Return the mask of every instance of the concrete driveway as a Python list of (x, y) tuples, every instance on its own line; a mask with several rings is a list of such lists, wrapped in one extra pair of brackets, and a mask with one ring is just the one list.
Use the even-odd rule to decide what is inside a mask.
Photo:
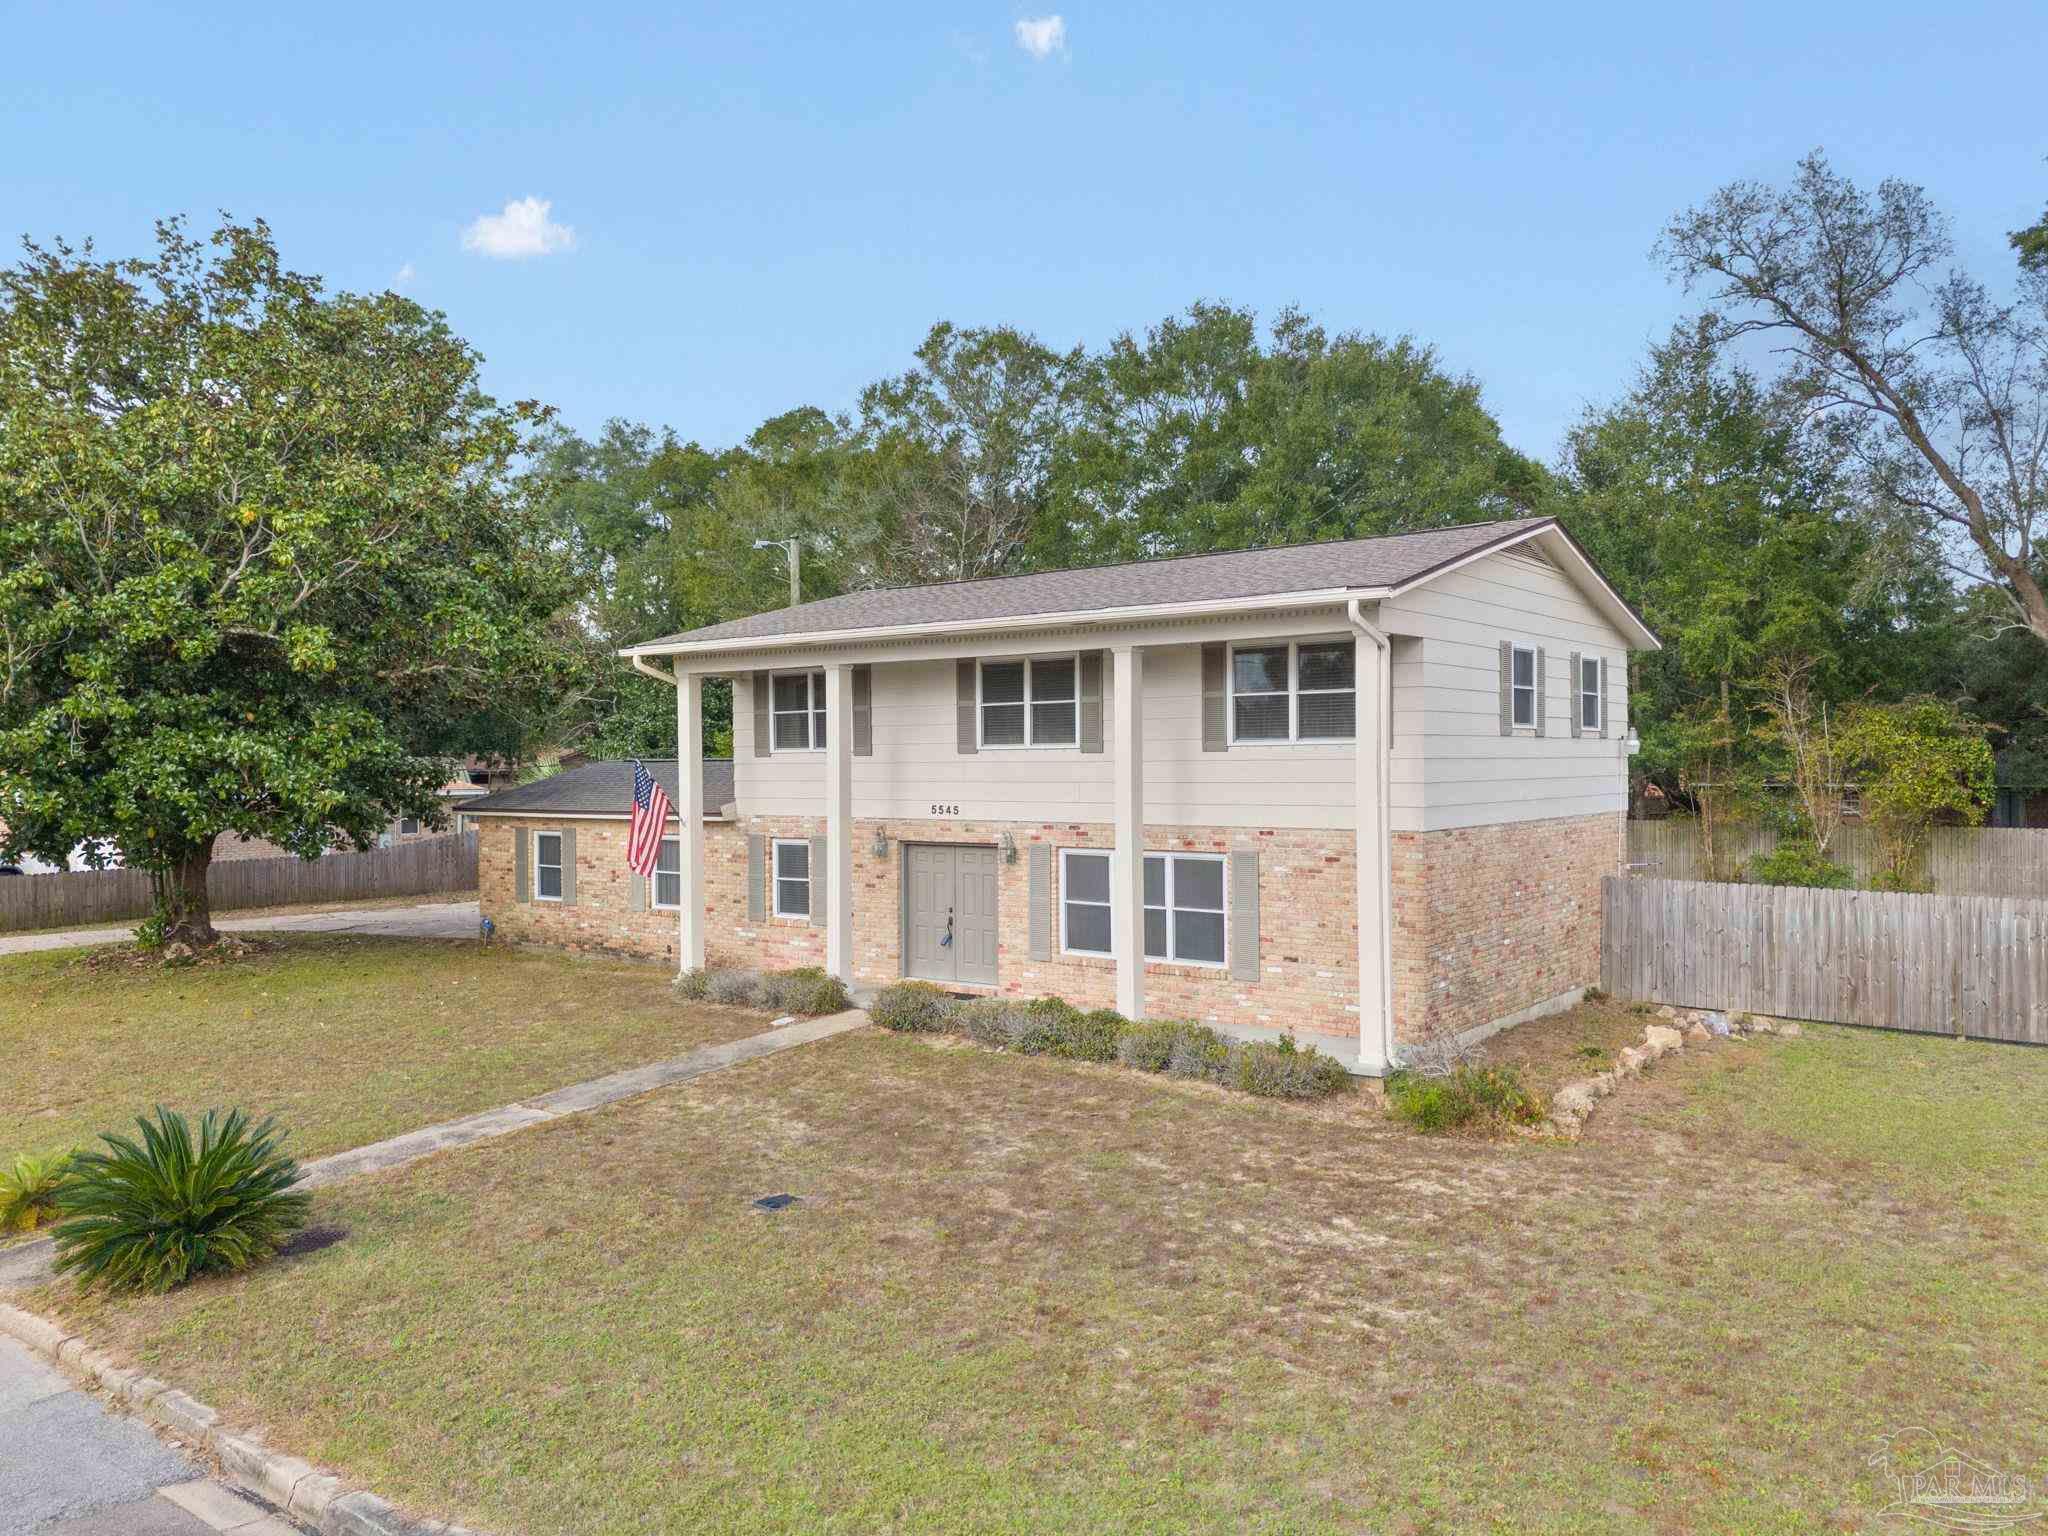
[[(459, 939), (476, 937), (480, 914), (476, 900), (353, 909), (347, 908), (243, 919), (226, 918), (215, 923), (219, 930), (237, 932), (342, 932), (391, 937)], [(135, 930), (132, 926), (53, 931), (0, 936), (0, 955), (133, 940)]]
[(297, 1528), (206, 1477), (204, 1469), (184, 1451), (166, 1445), (135, 1418), (108, 1412), (95, 1397), (74, 1388), (65, 1377), (13, 1339), (0, 1337), (0, 1536), (209, 1536), (215, 1532), (236, 1532), (243, 1536), (297, 1536)]

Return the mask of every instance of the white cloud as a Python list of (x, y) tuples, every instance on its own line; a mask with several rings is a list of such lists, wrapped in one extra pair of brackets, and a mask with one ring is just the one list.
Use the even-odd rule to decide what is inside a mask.
[(496, 259), (520, 259), (574, 250), (576, 239), (574, 228), (550, 220), (551, 200), (529, 197), (508, 202), (500, 214), (480, 216), (463, 231), (463, 248)]
[(412, 283), (416, 276), (416, 270), (413, 262), (405, 261), (397, 270), (393, 277), (391, 286), (395, 289), (403, 289)]
[(1035, 59), (1043, 60), (1058, 52), (1064, 52), (1066, 47), (1066, 25), (1062, 16), (1056, 14), (1048, 16), (1020, 19), (1015, 23), (1014, 32), (1017, 44)]

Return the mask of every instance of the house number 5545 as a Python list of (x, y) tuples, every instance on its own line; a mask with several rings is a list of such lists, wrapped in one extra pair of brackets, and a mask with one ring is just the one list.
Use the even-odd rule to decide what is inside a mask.
[(960, 812), (959, 804), (933, 803), (930, 808), (930, 813), (934, 816), (958, 816)]

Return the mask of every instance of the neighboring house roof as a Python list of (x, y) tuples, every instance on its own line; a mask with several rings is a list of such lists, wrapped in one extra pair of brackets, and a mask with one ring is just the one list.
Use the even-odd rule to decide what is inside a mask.
[(1241, 604), (1258, 599), (1308, 595), (1392, 594), (1496, 550), (1533, 541), (1605, 595), (1611, 618), (1640, 646), (1657, 647), (1656, 638), (1554, 518), (1521, 518), (1373, 538), (1164, 558), (1031, 574), (849, 593), (672, 635), (627, 648), (622, 655), (649, 655), (682, 650), (744, 650), (844, 637), (871, 638), (890, 632), (991, 627), (1018, 621), (1076, 620)]
[[(630, 816), (634, 763), (624, 759), (592, 761), (536, 781), (462, 803), (463, 816), (492, 815), (602, 817), (626, 819)], [(735, 800), (732, 762), (728, 757), (704, 759), (704, 801), (708, 819), (717, 819)], [(678, 798), (677, 761), (648, 759), (645, 764), (674, 804)]]

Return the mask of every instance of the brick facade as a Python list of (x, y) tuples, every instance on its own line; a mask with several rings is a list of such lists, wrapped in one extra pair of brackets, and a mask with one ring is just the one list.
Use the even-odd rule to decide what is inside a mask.
[[(1152, 850), (1260, 853), (1261, 978), (1239, 981), (1220, 968), (1153, 962), (1145, 966), (1148, 1014), (1348, 1036), (1356, 1031), (1355, 855), (1350, 832), (1151, 827), (1146, 846)], [(480, 817), (480, 902), (504, 939), (576, 950), (635, 955), (674, 962), (678, 920), (672, 911), (631, 910), (622, 821)], [(1056, 994), (1085, 1007), (1114, 1005), (1117, 982), (1113, 959), (1061, 955), (1032, 961), (1028, 939), (1029, 845), (1109, 849), (1115, 836), (1106, 824), (893, 822), (861, 818), (854, 823), (854, 968), (856, 981), (880, 985), (898, 979), (903, 841), (995, 845), (1006, 831), (1018, 846), (1016, 862), (998, 862), (999, 988), (958, 987), (1021, 996)], [(825, 831), (821, 817), (754, 817), (706, 826), (707, 959), (713, 964), (775, 969), (823, 963), (825, 930), (804, 920), (747, 917), (747, 837), (814, 837)], [(576, 903), (515, 901), (513, 837), (576, 827)], [(887, 841), (884, 857), (873, 853), (878, 835)]]
[[(1393, 836), (1393, 952), (1397, 1041), (1480, 1026), (1598, 981), (1602, 880), (1623, 863), (1625, 826), (1618, 813)], [(1224, 969), (1153, 962), (1145, 966), (1148, 1015), (1349, 1036), (1357, 1030), (1356, 850), (1351, 832), (1152, 826), (1145, 835), (1149, 851), (1259, 852), (1260, 979), (1241, 982)], [(481, 818), (480, 900), (503, 936), (514, 941), (675, 961), (678, 922), (673, 911), (632, 909), (624, 860), (625, 821)], [(854, 972), (858, 982), (880, 985), (898, 979), (904, 842), (997, 845), (1007, 832), (1018, 848), (1015, 862), (998, 861), (999, 973), (999, 992), (1016, 996), (1057, 995), (1085, 1008), (1115, 1004), (1115, 961), (1062, 954), (1033, 961), (1028, 941), (1029, 846), (1109, 849), (1114, 830), (1106, 824), (897, 822), (859, 818), (854, 824)], [(823, 963), (826, 930), (803, 919), (747, 917), (748, 837), (820, 837), (823, 818), (780, 816), (706, 824), (707, 957), (712, 964), (778, 969)], [(576, 828), (576, 904), (513, 900), (513, 834)]]
[(1619, 872), (1626, 860), (1626, 822), (1619, 812), (1392, 836), (1393, 967), (1397, 1042), (1408, 1043), (1443, 1031), (1460, 1032), (1494, 1022), (1600, 980), (1602, 877)]

